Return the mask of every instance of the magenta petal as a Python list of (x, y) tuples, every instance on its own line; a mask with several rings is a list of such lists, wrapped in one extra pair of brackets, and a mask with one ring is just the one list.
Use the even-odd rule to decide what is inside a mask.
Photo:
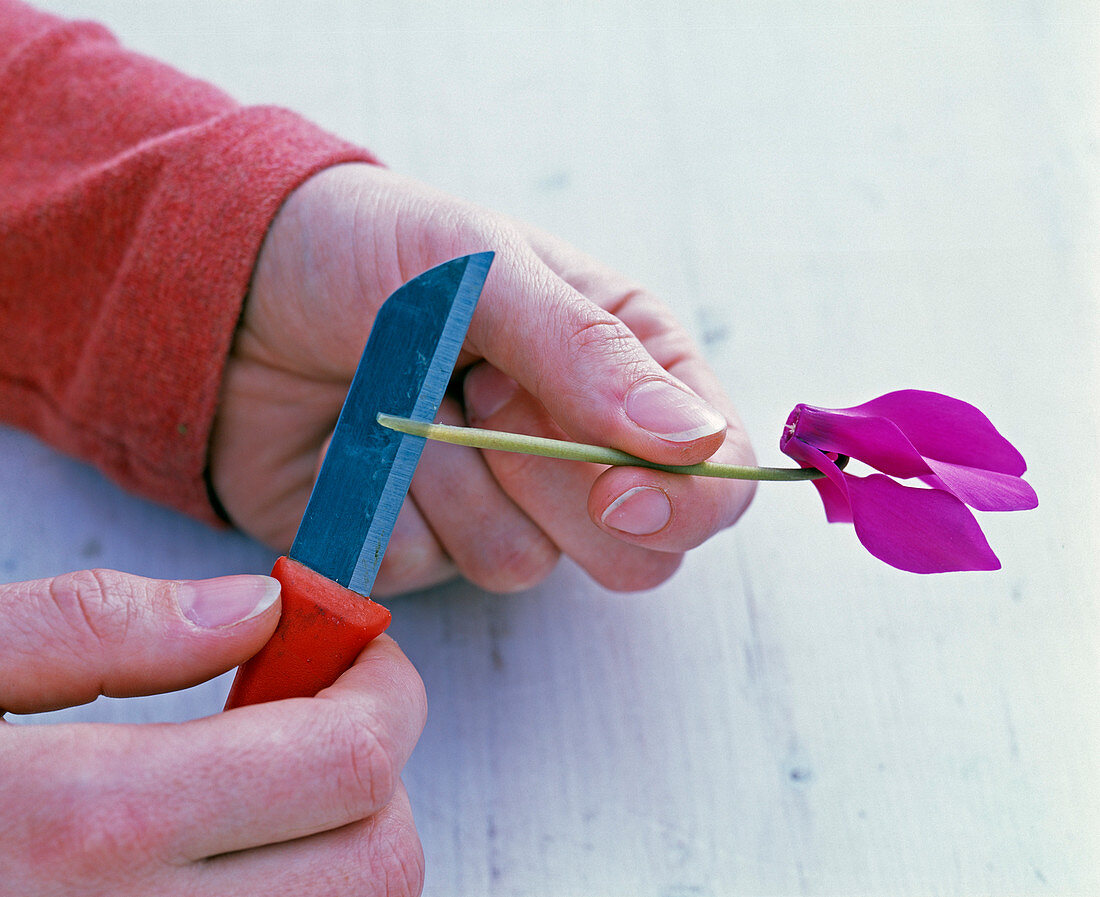
[(895, 423), (921, 455), (954, 464), (1020, 476), (1026, 471), (1026, 464), (1022, 456), (997, 430), (979, 409), (958, 399), (937, 393), (919, 390), (903, 390), (890, 393), (850, 409), (844, 409), (857, 414), (868, 414), (887, 418)]
[(975, 509), (983, 511), (1007, 511), (1031, 509), (1037, 506), (1038, 501), (1035, 491), (1028, 483), (1016, 476), (936, 461), (928, 459), (928, 465), (936, 476), (923, 478), (932, 485), (944, 489)]
[(853, 523), (853, 518), (850, 503), (847, 493), (839, 488), (829, 478), (820, 478), (812, 481), (822, 501), (825, 511), (827, 521), (831, 523)]
[(874, 474), (867, 478), (845, 475), (856, 535), (872, 555), (897, 568), (916, 573), (930, 573), (969, 570), (994, 570), (1000, 567), (973, 515), (960, 500), (941, 490), (902, 486), (885, 476)]
[(884, 417), (864, 413), (855, 409), (834, 410), (802, 405), (792, 417), (793, 426), (792, 439), (804, 442), (827, 452), (834, 452), (855, 458), (885, 473), (902, 478), (921, 476), (929, 472), (925, 460), (898, 426)]
[(829, 522), (852, 523), (852, 518), (844, 475), (834, 462), (818, 449), (800, 442), (796, 439), (784, 440), (783, 451), (799, 463), (802, 467), (816, 469), (826, 473), (826, 477), (817, 479), (811, 481), (817, 490), (824, 506), (826, 517)]

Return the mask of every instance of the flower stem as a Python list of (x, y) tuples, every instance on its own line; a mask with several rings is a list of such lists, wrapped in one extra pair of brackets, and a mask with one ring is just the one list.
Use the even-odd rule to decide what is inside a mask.
[[(692, 465), (662, 465), (610, 448), (498, 431), (420, 422), (379, 412), (376, 419), (381, 426), (414, 436), (481, 449), (507, 451), (560, 459), (619, 466), (633, 466), (687, 475), (767, 481), (802, 481), (820, 478), (825, 475), (816, 469), (756, 467), (704, 462)], [(837, 462), (841, 469), (848, 461), (843, 456)]]

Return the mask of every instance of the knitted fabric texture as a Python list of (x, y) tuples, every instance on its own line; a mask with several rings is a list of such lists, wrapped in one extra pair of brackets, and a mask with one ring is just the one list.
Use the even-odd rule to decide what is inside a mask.
[(219, 520), (205, 485), (208, 443), (225, 362), (263, 237), (282, 202), (298, 185), (322, 168), (347, 161), (376, 161), (370, 153), (327, 134), (290, 111), (272, 107), (243, 107), (210, 85), (125, 49), (100, 25), (65, 21), (12, 0), (0, 0), (0, 346), (0, 420), (31, 432), (62, 451), (92, 463), (125, 488), (213, 523)]

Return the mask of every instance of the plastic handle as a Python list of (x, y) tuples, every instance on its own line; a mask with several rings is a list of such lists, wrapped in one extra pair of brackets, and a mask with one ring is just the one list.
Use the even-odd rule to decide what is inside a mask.
[(227, 698), (225, 709), (294, 697), (311, 697), (330, 685), (350, 667), (364, 647), (387, 628), (392, 616), (386, 608), (328, 579), (288, 557), (279, 557), (271, 573), (282, 584), (280, 621), (269, 642), (254, 656), (239, 668)]

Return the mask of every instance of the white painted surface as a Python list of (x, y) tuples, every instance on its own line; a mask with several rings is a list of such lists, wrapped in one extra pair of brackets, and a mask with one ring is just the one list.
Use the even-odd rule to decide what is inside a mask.
[[(544, 226), (648, 283), (681, 311), (739, 403), (764, 463), (783, 463), (775, 446), (788, 409), (799, 400), (839, 407), (903, 386), (937, 389), (978, 403), (1028, 457), (1041, 508), (1026, 514), (981, 517), (1004, 570), (927, 578), (898, 573), (869, 558), (847, 528), (826, 526), (812, 489), (766, 484), (743, 524), (694, 552), (676, 579), (647, 595), (606, 594), (565, 563), (544, 587), (507, 599), (458, 585), (394, 600), (394, 633), (421, 670), (430, 694), (430, 721), (406, 774), (428, 858), (427, 895), (1100, 894), (1100, 758), (1097, 487), (1100, 11), (1094, 3), (936, 2), (908, 6), (860, 2), (642, 3), (421, 3), (51, 0), (42, 6), (107, 22), (129, 43), (219, 84), (246, 102), (279, 102), (377, 150), (394, 168)], [(92, 471), (8, 430), (0, 432), (0, 575), (19, 580), (98, 564), (165, 578), (268, 569), (270, 552), (122, 494)], [(168, 697), (98, 703), (62, 715), (80, 719), (181, 719), (217, 711), (226, 680)]]

